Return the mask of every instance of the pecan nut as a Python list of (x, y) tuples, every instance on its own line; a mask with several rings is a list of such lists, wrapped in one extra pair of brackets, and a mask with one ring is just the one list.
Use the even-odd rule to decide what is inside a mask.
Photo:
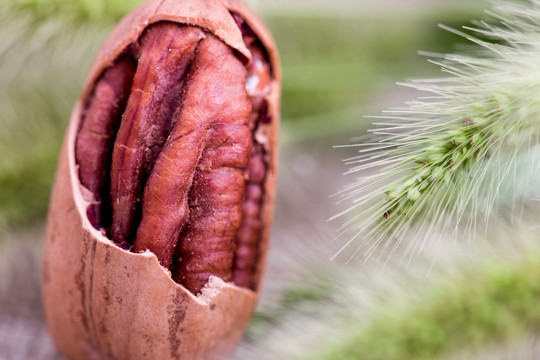
[(208, 359), (229, 354), (240, 337), (256, 301), (267, 248), (275, 189), (280, 69), (274, 44), (264, 26), (241, 2), (234, 0), (183, 0), (150, 0), (126, 17), (113, 31), (97, 58), (80, 101), (73, 112), (60, 160), (48, 218), (43, 275), (44, 304), (49, 329), (60, 351), (69, 358)]

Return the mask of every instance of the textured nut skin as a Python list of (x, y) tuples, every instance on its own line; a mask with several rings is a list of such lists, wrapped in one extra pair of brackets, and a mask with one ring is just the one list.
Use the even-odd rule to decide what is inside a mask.
[[(119, 248), (91, 225), (86, 216), (87, 203), (82, 195), (74, 153), (76, 133), (80, 126), (82, 106), (79, 102), (75, 107), (59, 161), (56, 181), (53, 190), (47, 227), (43, 271), (43, 295), (46, 318), (51, 335), (60, 352), (69, 359), (226, 359), (240, 339), (257, 299), (257, 293), (225, 282), (213, 276), (197, 298), (182, 286), (172, 280), (169, 272), (162, 267), (152, 253), (135, 254)], [(114, 62), (126, 47), (137, 39), (148, 25), (164, 20), (201, 27), (216, 36), (239, 53), (248, 61), (250, 54), (243, 44), (242, 36), (229, 11), (235, 12), (244, 18), (266, 48), (274, 76), (272, 91), (267, 98), (270, 123), (261, 125), (256, 137), (268, 153), (267, 171), (261, 219), (263, 223), (256, 274), (258, 284), (265, 264), (275, 191), (280, 71), (274, 44), (264, 27), (241, 2), (232, 0), (192, 0), (176, 1), (150, 0), (125, 18), (111, 34), (98, 56), (87, 82), (82, 98), (86, 99), (99, 75)]]

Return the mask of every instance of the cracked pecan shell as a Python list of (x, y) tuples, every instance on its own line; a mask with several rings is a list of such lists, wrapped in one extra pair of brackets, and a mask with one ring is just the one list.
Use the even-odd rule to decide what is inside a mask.
[(237, 0), (150, 0), (128, 15), (112, 32), (97, 57), (80, 101), (75, 105), (59, 162), (49, 213), (44, 253), (43, 294), (46, 317), (50, 332), (60, 352), (70, 359), (224, 359), (231, 353), (239, 339), (255, 305), (266, 256), (275, 191), (280, 71), (275, 45), (266, 29), (250, 10)]

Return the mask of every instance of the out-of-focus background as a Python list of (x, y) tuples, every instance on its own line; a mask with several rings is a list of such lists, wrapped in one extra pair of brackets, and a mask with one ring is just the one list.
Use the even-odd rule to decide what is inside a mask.
[[(398, 106), (417, 95), (394, 83), (411, 78), (439, 76), (439, 69), (417, 54), (418, 50), (445, 53), (463, 45), (463, 40), (437, 27), (438, 22), (456, 28), (482, 17), (486, 2), (473, 0), (264, 0), (247, 2), (268, 24), (280, 50), (283, 67), (283, 83), (280, 179), (271, 250), (261, 302), (234, 359), (535, 359), (540, 357), (540, 342), (536, 335), (540, 322), (540, 258), (532, 229), (510, 229), (493, 238), (467, 243), (440, 242), (411, 258), (350, 259), (346, 254), (330, 261), (347, 239), (335, 239), (339, 221), (326, 221), (340, 210), (339, 197), (330, 197), (355, 178), (342, 175), (347, 169), (341, 160), (355, 155), (355, 149), (332, 147), (351, 143), (371, 126), (365, 115), (378, 115), (385, 107)], [(0, 360), (59, 359), (46, 332), (40, 301), (40, 261), (45, 216), (58, 153), (71, 108), (81, 92), (83, 82), (101, 42), (120, 17), (136, 5), (138, 0), (0, 0)]]

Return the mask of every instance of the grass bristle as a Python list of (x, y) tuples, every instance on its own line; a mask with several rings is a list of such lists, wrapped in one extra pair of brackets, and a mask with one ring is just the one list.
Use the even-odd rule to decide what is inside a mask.
[[(440, 26), (469, 40), (475, 46), (464, 54), (430, 55), (432, 63), (438, 65), (447, 76), (437, 79), (413, 81), (404, 85), (417, 90), (422, 96), (400, 108), (390, 109), (377, 118), (370, 142), (360, 145), (359, 155), (346, 161), (351, 173), (372, 174), (358, 179), (338, 195), (352, 205), (334, 218), (348, 217), (340, 231), (342, 237), (350, 239), (341, 250), (349, 249), (360, 238), (361, 242), (349, 256), (354, 257), (359, 253), (368, 256), (381, 249), (386, 255), (394, 253), (405, 239), (432, 239), (434, 231), (452, 234), (454, 238), (473, 238), (480, 232), (486, 232), (488, 224), (492, 218), (506, 212), (505, 221), (519, 221), (519, 215), (525, 207), (534, 206), (531, 201), (537, 184), (537, 148), (540, 131), (540, 10), (540, 1), (522, 3), (496, 1), (488, 14), (493, 24), (483, 21), (459, 31)], [(411, 248), (406, 246), (406, 253), (418, 253), (423, 246)]]

